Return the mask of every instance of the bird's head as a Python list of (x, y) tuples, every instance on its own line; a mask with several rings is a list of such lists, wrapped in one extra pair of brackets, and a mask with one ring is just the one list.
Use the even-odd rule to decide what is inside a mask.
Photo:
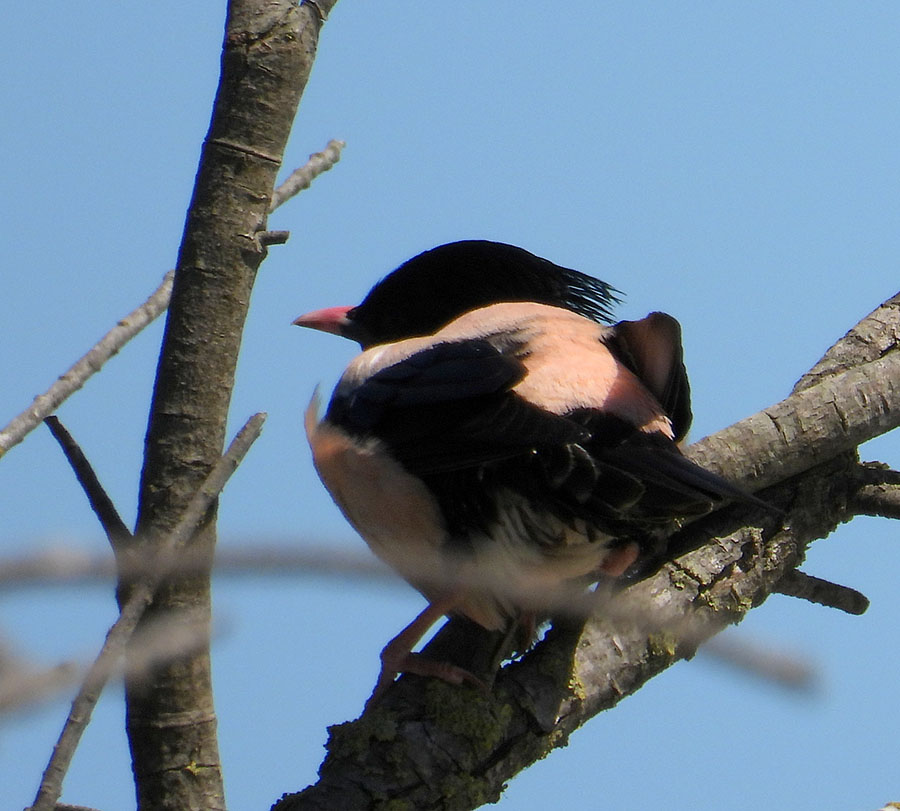
[(471, 240), (446, 244), (420, 254), (406, 262), (376, 284), (361, 303), (354, 307), (335, 307), (309, 312), (292, 323), (344, 336), (358, 342), (363, 348), (413, 337), (432, 334), (467, 311), (501, 302), (528, 301), (562, 307), (594, 320), (605, 322), (611, 320), (611, 308), (618, 300), (615, 289), (606, 283), (574, 270), (561, 267), (512, 245), (487, 241)]

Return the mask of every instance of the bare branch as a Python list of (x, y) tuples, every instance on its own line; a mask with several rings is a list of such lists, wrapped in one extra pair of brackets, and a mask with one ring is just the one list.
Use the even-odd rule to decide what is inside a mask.
[(853, 615), (862, 615), (868, 609), (870, 602), (867, 597), (855, 589), (804, 573), (798, 570), (789, 571), (773, 588), (773, 592), (802, 599), (828, 607), (837, 609)]
[[(133, 652), (127, 663), (128, 673), (132, 679), (138, 680), (152, 673), (155, 668), (197, 650), (206, 643), (207, 625), (186, 611), (167, 614), (159, 617), (135, 634), (132, 640)], [(27, 705), (52, 698), (58, 693), (83, 680), (88, 672), (88, 666), (73, 662), (65, 662), (50, 668), (39, 668), (0, 652), (0, 715), (21, 711)], [(105, 680), (122, 675), (124, 662), (121, 657), (116, 660), (108, 659), (104, 662), (107, 668), (102, 674)]]
[(883, 357), (830, 376), (766, 409), (690, 446), (685, 453), (700, 465), (752, 490), (763, 488), (803, 472), (900, 425), (900, 351), (893, 351)]
[(168, 271), (161, 284), (145, 302), (120, 321), (104, 337), (70, 368), (43, 394), (36, 397), (31, 406), (15, 418), (0, 431), (0, 457), (17, 444), (46, 417), (52, 413), (72, 394), (76, 391), (130, 340), (163, 312), (167, 308), (175, 271)]
[[(0, 430), (0, 457), (21, 441), (49, 415), (56, 411), (67, 398), (76, 391), (128, 342), (168, 308), (175, 271), (171, 270), (165, 274), (161, 284), (144, 303), (122, 319), (78, 361), (58, 378), (46, 392), (37, 396), (29, 407)], [(322, 152), (312, 154), (308, 163), (295, 171), (274, 193), (269, 211), (273, 211), (287, 200), (309, 186), (318, 175), (333, 167), (340, 158), (341, 149), (345, 146), (343, 141), (332, 140)], [(288, 232), (284, 231), (259, 232), (270, 237), (257, 236), (262, 244), (279, 244), (286, 241)]]
[(900, 519), (900, 488), (895, 485), (869, 485), (861, 487), (853, 496), (852, 506), (856, 514), (893, 519)]
[(133, 536), (123, 521), (81, 448), (56, 416), (47, 416), (44, 421), (61, 447), (103, 528), (113, 548), (116, 549)]
[[(316, 547), (299, 538), (266, 548), (256, 544), (246, 549), (223, 546), (217, 550), (214, 563), (216, 576), (254, 575), (295, 576), (299, 575), (349, 577), (399, 582), (397, 575), (366, 551), (346, 552), (326, 547)], [(119, 573), (127, 580), (139, 579), (147, 572), (148, 562), (141, 554), (134, 554), (120, 560), (118, 570), (115, 562), (107, 555), (81, 553), (67, 547), (56, 547), (21, 556), (0, 558), (0, 587), (6, 592), (16, 588), (28, 588), (77, 583), (108, 582)], [(209, 569), (208, 559), (189, 548), (182, 551), (174, 565), (179, 576), (194, 576)]]
[(900, 320), (900, 292), (883, 303), (849, 330), (845, 335), (829, 348), (820, 360), (796, 384), (794, 391), (799, 391), (843, 370), (875, 360), (896, 349), (900, 332), (897, 325)]
[(900, 473), (881, 463), (870, 462), (859, 465), (857, 477), (858, 487), (850, 496), (848, 507), (853, 515), (867, 515), (895, 519), (900, 517)]
[(289, 199), (310, 186), (312, 182), (317, 176), (330, 169), (340, 160), (342, 151), (346, 145), (344, 141), (331, 139), (323, 151), (311, 154), (307, 163), (292, 172), (287, 179), (274, 190), (269, 210), (270, 213)]
[(287, 242), (290, 236), (290, 232), (285, 230), (268, 230), (259, 232), (256, 236), (258, 243), (263, 247), (268, 247), (272, 245), (283, 244)]
[(52, 811), (62, 791), (62, 783), (84, 730), (89, 722), (94, 707), (113, 668), (118, 661), (159, 584), (168, 573), (168, 566), (179, 549), (187, 544), (229, 478), (261, 431), (265, 415), (258, 414), (251, 417), (235, 438), (228, 450), (214, 467), (194, 496), (174, 529), (158, 546), (158, 566), (133, 585), (118, 618), (108, 632), (104, 645), (88, 672), (73, 704), (45, 772), (31, 811)]

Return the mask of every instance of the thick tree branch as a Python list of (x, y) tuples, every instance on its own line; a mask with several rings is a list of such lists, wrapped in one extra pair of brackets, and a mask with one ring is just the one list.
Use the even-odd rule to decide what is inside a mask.
[[(279, 811), (334, 808), (361, 809), (392, 800), (420, 809), (469, 809), (497, 799), (507, 779), (564, 742), (572, 731), (601, 710), (609, 708), (677, 660), (690, 657), (699, 644), (761, 603), (802, 561), (806, 546), (852, 516), (860, 475), (854, 451), (857, 444), (900, 424), (900, 354), (897, 350), (900, 316), (895, 297), (870, 315), (834, 346), (783, 402), (687, 449), (694, 460), (750, 488), (770, 487), (763, 496), (785, 513), (764, 515), (735, 505), (686, 528), (671, 540), (676, 548), (695, 550), (666, 565), (649, 579), (630, 588), (617, 601), (613, 618), (596, 617), (579, 629), (558, 624), (532, 652), (502, 670), (491, 695), (414, 677), (403, 677), (389, 690), (382, 704), (366, 712), (358, 721), (333, 727), (319, 782), (299, 794), (287, 795), (273, 807)], [(452, 621), (435, 637), (434, 646), (459, 623)], [(627, 622), (630, 605), (637, 622)]]
[(894, 350), (882, 357), (823, 378), (816, 384), (794, 393), (784, 400), (712, 436), (695, 443), (685, 453), (697, 463), (755, 491), (801, 473), (843, 452), (853, 451), (859, 444), (895, 428), (900, 422), (900, 352)]
[[(284, 0), (233, 0), (229, 1), (219, 85), (182, 238), (154, 390), (144, 455), (136, 534), (137, 539), (164, 537), (221, 452), (242, 333), (256, 272), (266, 253), (256, 235), (265, 228), (272, 191), (296, 110), (314, 58), (321, 21), (317, 8)], [(127, 729), (140, 809), (224, 809), (225, 802), (216, 731), (208, 645), (202, 650), (156, 669), (152, 679), (126, 679)], [(191, 549), (207, 560), (207, 572), (167, 582), (160, 587), (142, 623), (175, 610), (189, 610), (208, 629), (210, 620), (209, 569), (215, 543), (215, 513), (213, 508), (191, 541)], [(129, 582), (120, 578), (119, 593), (128, 595)]]
[(843, 370), (855, 367), (877, 359), (895, 350), (900, 342), (900, 292), (883, 303), (853, 327), (827, 351), (814, 367), (799, 380), (794, 390), (799, 391)]
[[(189, 498), (221, 453), (241, 338), (256, 272), (266, 253), (257, 236), (265, 228), (273, 187), (299, 100), (310, 73), (322, 21), (335, 0), (296, 4), (290, 0), (230, 0), (217, 94), (180, 248), (147, 431), (136, 537), (141, 540), (166, 536)], [(126, 679), (127, 726), (140, 809), (223, 809), (224, 795), (216, 735), (208, 649), (156, 669), (153, 679)], [(207, 562), (202, 574), (163, 583), (141, 622), (175, 610), (188, 610), (208, 627), (210, 618), (209, 571), (215, 543), (214, 508), (191, 541), (191, 550)], [(128, 594), (129, 582), (122, 578), (119, 593)]]

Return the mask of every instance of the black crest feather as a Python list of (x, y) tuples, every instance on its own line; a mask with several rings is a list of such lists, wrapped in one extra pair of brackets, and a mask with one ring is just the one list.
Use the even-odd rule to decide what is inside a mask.
[(469, 240), (442, 245), (413, 257), (376, 284), (359, 306), (347, 314), (365, 338), (365, 346), (433, 333), (462, 314), (476, 308), (507, 301), (528, 301), (563, 307), (596, 321), (609, 322), (612, 318), (612, 308), (619, 300), (615, 288), (584, 273), (559, 266), (516, 246), (489, 241)]

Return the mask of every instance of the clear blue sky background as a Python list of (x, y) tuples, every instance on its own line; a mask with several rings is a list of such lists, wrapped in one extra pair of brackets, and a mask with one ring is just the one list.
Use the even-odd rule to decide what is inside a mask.
[[(354, 352), (351, 344), (288, 326), (293, 316), (319, 306), (356, 303), (373, 282), (405, 258), (443, 241), (476, 237), (507, 241), (607, 280), (627, 293), (622, 318), (662, 308), (681, 319), (695, 400), (695, 439), (780, 400), (835, 339), (896, 290), (900, 234), (900, 7), (895, 2), (681, 3), (340, 2), (323, 30), (320, 52), (289, 146), (285, 166), (293, 169), (334, 136), (348, 141), (343, 162), (271, 219), (271, 227), (292, 230), (290, 243), (272, 250), (256, 284), (233, 404), (234, 427), (258, 409), (270, 412), (265, 432), (227, 490), (220, 512), (223, 544), (249, 546), (277, 541), (360, 548), (313, 474), (301, 430), (301, 413), (316, 382), (330, 385)], [(224, 3), (222, 2), (6, 4), (0, 64), (3, 274), (1, 423), (14, 415), (155, 286), (173, 264), (217, 79)], [(775, 596), (734, 632), (814, 661), (820, 678), (812, 695), (795, 696), (699, 658), (677, 666), (573, 736), (571, 743), (511, 782), (502, 809), (585, 808), (874, 809), (900, 795), (897, 777), (896, 529), (884, 521), (858, 520), (812, 548), (805, 569), (862, 589), (874, 603), (861, 619)], [(346, 580), (257, 577), (216, 583), (214, 676), (230, 809), (259, 809), (314, 779), (328, 725), (356, 717), (374, 682), (380, 647), (422, 607), (411, 588)], [(128, 520), (133, 520), (147, 410), (162, 322), (135, 340), (60, 411)], [(102, 553), (107, 545), (59, 451), (42, 428), (0, 462), (0, 545), (5, 556), (61, 545)], [(93, 656), (116, 613), (110, 587), (18, 591), (0, 595), (0, 627), (7, 641), (42, 664)], [(64, 800), (112, 811), (133, 805), (119, 687), (105, 694), (65, 784)], [(14, 809), (30, 802), (68, 706), (62, 699), (0, 725), (0, 807)], [(900, 464), (896, 437), (865, 447), (863, 456)]]

